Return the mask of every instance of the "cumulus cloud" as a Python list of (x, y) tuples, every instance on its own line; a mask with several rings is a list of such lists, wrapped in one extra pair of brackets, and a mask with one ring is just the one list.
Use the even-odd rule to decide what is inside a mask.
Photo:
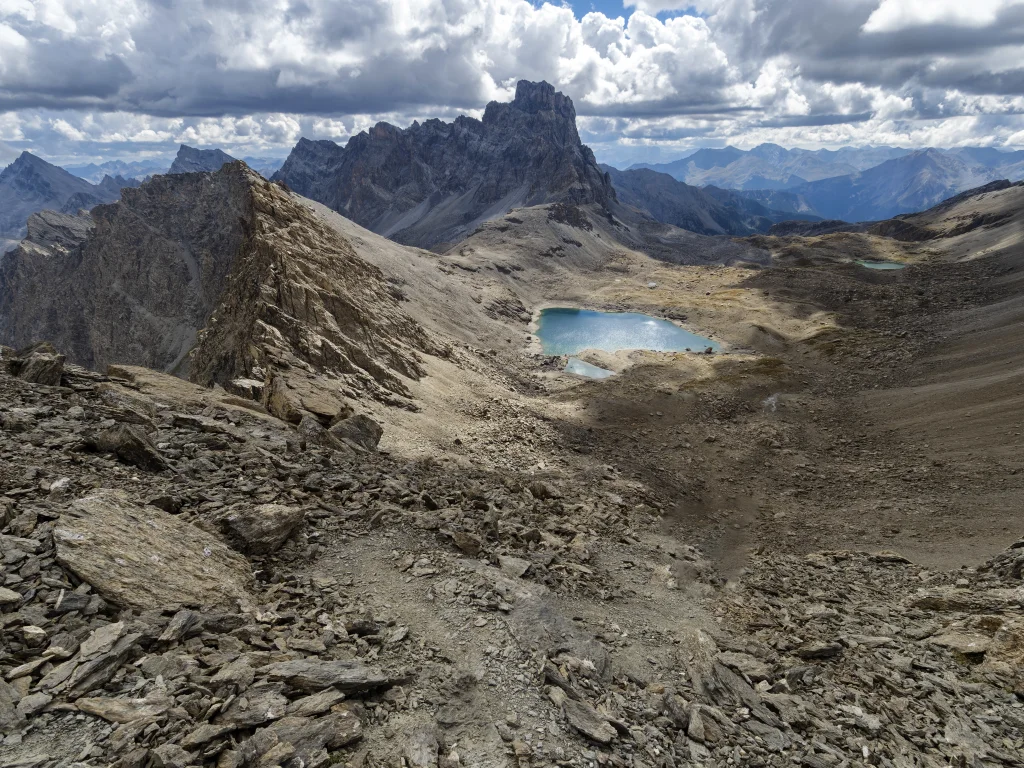
[[(1020, 141), (1024, 66), (1024, 0), (715, 0), (626, 0), (621, 16), (519, 0), (0, 0), (0, 141), (35, 147), (53, 156), (168, 151), (175, 142), (282, 154), (300, 135), (342, 141), (381, 118), (403, 125), (415, 118), (478, 112), (488, 100), (510, 98), (516, 79), (546, 79), (574, 98), (585, 134), (607, 153), (644, 147), (671, 150), (701, 142), (749, 145), (758, 138), (819, 144), (889, 140), (904, 144), (939, 136), (961, 137), (964, 126), (980, 132), (963, 141), (1000, 145)], [(927, 122), (959, 119), (957, 131), (936, 132)], [(977, 120), (1002, 115), (1003, 123)]]

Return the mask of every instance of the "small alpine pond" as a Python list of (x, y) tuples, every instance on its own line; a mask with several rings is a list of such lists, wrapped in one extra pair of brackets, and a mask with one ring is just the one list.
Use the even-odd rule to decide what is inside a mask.
[(856, 262), (861, 266), (871, 269), (878, 270), (897, 270), (905, 268), (906, 265), (901, 263), (885, 261), (859, 260)]
[(612, 312), (565, 308), (548, 308), (541, 311), (536, 333), (541, 343), (543, 352), (548, 355), (574, 355), (585, 349), (596, 349), (612, 352), (620, 350), (687, 351), (703, 352), (709, 347), (716, 352), (720, 350), (720, 345), (710, 339), (689, 332), (669, 321), (638, 313)]

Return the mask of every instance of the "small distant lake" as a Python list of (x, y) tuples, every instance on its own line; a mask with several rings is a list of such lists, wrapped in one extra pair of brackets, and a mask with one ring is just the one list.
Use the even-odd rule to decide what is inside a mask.
[(860, 260), (856, 262), (861, 266), (871, 269), (878, 270), (897, 270), (905, 268), (906, 265), (901, 263), (885, 261), (876, 261)]
[(717, 352), (720, 348), (719, 344), (705, 337), (689, 332), (666, 320), (638, 313), (610, 312), (563, 308), (542, 309), (536, 333), (541, 343), (543, 352), (548, 355), (574, 355), (585, 349), (596, 349), (612, 352), (620, 350), (685, 351), (703, 352), (708, 346)]
[(567, 362), (564, 370), (568, 373), (595, 379), (603, 379), (615, 375), (613, 371), (601, 368), (593, 365), (574, 357), (570, 357)]

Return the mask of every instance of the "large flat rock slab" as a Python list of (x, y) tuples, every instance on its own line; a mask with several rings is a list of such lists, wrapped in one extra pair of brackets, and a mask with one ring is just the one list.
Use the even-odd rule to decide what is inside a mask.
[(73, 503), (62, 516), (54, 532), (58, 561), (95, 589), (103, 598), (120, 607), (141, 609), (223, 605), (247, 600), (252, 576), (250, 562), (211, 535), (155, 507), (137, 505), (121, 490), (102, 490)]

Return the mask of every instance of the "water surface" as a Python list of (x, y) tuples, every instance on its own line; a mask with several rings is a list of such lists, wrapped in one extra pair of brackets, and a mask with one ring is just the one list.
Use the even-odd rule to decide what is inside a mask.
[(901, 263), (885, 261), (876, 261), (860, 260), (856, 262), (862, 266), (870, 269), (881, 270), (896, 270), (905, 268), (906, 265)]
[(637, 349), (657, 351), (703, 351), (709, 347), (716, 352), (721, 346), (712, 340), (687, 331), (666, 320), (637, 313), (611, 312), (563, 308), (551, 308), (542, 310), (538, 323), (537, 334), (546, 355), (574, 355), (585, 349), (598, 349), (610, 352)]
[(565, 368), (565, 372), (589, 378), (602, 379), (615, 375), (613, 371), (601, 368), (593, 365), (574, 357), (570, 357), (567, 362)]

